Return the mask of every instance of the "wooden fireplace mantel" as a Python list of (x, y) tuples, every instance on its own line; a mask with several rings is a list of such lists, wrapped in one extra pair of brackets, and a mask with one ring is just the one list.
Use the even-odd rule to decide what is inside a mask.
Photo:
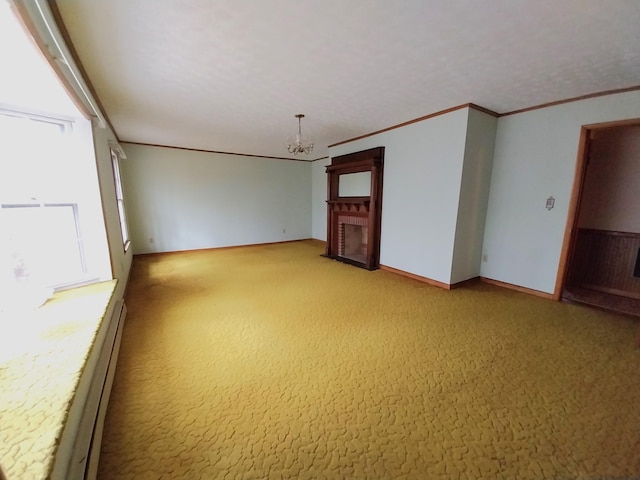
[[(372, 270), (379, 268), (383, 171), (384, 157), (384, 147), (378, 147), (332, 158), (332, 164), (326, 167), (328, 185), (327, 204), (327, 257)], [(371, 172), (369, 196), (340, 196), (340, 176), (360, 172)], [(357, 226), (363, 234), (362, 250), (353, 255), (345, 251), (345, 231), (349, 229), (346, 225)]]

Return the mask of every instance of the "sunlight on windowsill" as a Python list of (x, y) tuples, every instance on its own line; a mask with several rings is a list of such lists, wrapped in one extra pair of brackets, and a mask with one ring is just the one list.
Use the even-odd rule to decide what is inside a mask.
[[(10, 478), (47, 478), (53, 465), (61, 436), (82, 373), (108, 309), (117, 281), (112, 280), (53, 294), (40, 308), (0, 310), (0, 324), (3, 334), (0, 338), (0, 384), (2, 388), (2, 401), (0, 405), (0, 464)], [(37, 302), (43, 299), (39, 297), (28, 299)]]

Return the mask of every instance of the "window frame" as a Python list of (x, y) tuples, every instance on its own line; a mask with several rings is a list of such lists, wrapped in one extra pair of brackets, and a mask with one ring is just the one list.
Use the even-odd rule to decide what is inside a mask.
[(120, 155), (115, 148), (110, 148), (110, 152), (112, 168), (114, 180), (115, 194), (120, 227), (123, 250), (126, 254), (129, 248), (131, 243), (129, 226), (127, 221), (125, 201), (124, 197), (120, 167)]
[[(98, 282), (105, 278), (103, 269), (97, 259), (100, 255), (96, 249), (91, 243), (95, 238), (95, 232), (90, 233), (88, 241), (85, 235), (92, 228), (85, 209), (92, 201), (83, 194), (79, 197), (64, 198), (56, 194), (52, 197), (45, 195), (41, 196), (36, 192), (36, 196), (0, 197), (0, 209), (63, 207), (71, 208), (75, 227), (76, 242), (82, 273), (76, 278), (65, 280), (48, 285), (54, 291), (61, 291)], [(30, 108), (0, 103), (0, 115), (16, 119), (52, 124), (60, 129), (60, 135), (70, 138), (73, 145), (77, 146), (79, 142), (84, 142), (78, 136), (78, 127), (77, 122), (82, 118), (48, 112), (43, 112)]]

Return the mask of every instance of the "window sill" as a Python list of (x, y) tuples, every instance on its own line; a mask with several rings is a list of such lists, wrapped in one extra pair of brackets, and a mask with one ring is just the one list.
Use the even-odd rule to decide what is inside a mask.
[(0, 387), (2, 391), (2, 401), (0, 405), (0, 463), (8, 478), (48, 478), (52, 470), (62, 435), (81, 377), (108, 311), (117, 281), (113, 280), (56, 293), (39, 309), (28, 312), (11, 314), (3, 312), (0, 321), (2, 332), (0, 339), (0, 352), (4, 352), (0, 362)]

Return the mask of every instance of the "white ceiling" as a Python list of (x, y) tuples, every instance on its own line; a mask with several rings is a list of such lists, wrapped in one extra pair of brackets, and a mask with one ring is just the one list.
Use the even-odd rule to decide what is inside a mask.
[(636, 0), (136, 0), (58, 0), (58, 6), (74, 46), (121, 141), (127, 141), (290, 158), (284, 141), (297, 130), (296, 112), (307, 114), (301, 128), (316, 141), (316, 149), (306, 158), (313, 159), (327, 155), (329, 145), (448, 108), (471, 102), (500, 113), (587, 94), (640, 85), (640, 1)]

